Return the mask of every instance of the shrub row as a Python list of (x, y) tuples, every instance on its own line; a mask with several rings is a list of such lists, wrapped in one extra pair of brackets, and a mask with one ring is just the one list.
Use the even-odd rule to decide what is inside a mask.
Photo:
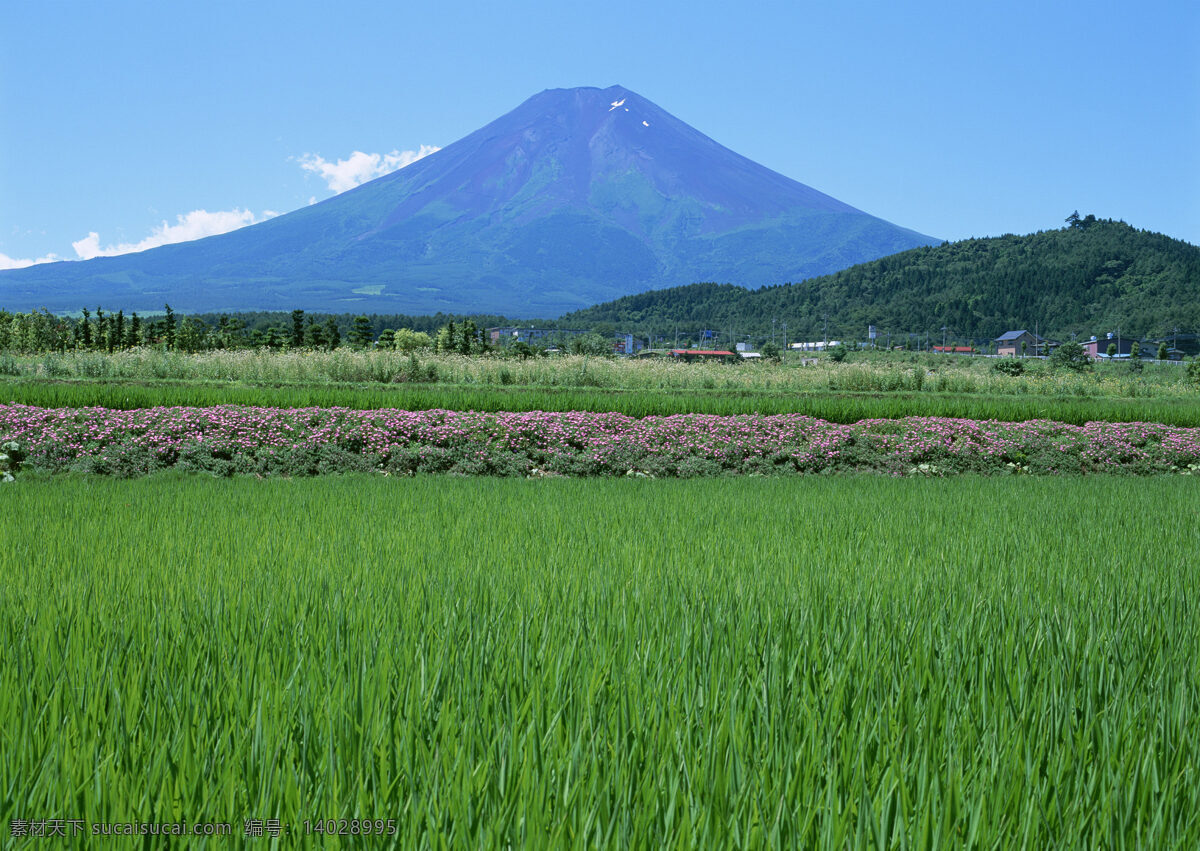
[(875, 472), (893, 475), (1110, 473), (1192, 473), (1200, 471), (1200, 430), (1145, 423), (1089, 423), (1081, 426), (1042, 420), (1019, 423), (923, 417), (838, 424), (802, 415), (738, 416), (687, 415), (635, 418), (616, 413), (554, 412), (501, 413), (303, 408), (289, 409), (224, 406), (208, 408), (156, 408), (122, 411), (103, 409), (50, 409), (0, 404), (0, 436), (20, 442), (32, 467), (49, 472), (79, 471), (128, 477), (171, 468), (224, 475), (241, 474), (305, 476), (336, 472), (441, 473), (500, 476), (537, 475), (601, 476), (634, 475), (685, 477), (742, 474)]

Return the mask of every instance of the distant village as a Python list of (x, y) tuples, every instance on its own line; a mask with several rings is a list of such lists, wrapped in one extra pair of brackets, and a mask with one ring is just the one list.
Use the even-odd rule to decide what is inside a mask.
[[(1089, 357), (1096, 361), (1158, 360), (1179, 362), (1190, 356), (1200, 355), (1200, 334), (1174, 334), (1168, 337), (1148, 338), (1123, 335), (1119, 329), (1092, 335), (1087, 339), (1053, 340), (1026, 329), (1009, 331), (990, 341), (969, 345), (934, 343), (931, 335), (888, 335), (885, 341), (871, 326), (865, 341), (850, 342), (830, 339), (810, 341), (776, 341), (771, 338), (738, 340), (731, 334), (707, 329), (670, 339), (665, 336), (646, 337), (630, 333), (614, 333), (611, 337), (612, 354), (620, 356), (671, 357), (683, 360), (728, 359), (738, 358), (751, 360), (784, 350), (802, 353), (820, 353), (837, 347), (890, 350), (918, 350), (951, 355), (1022, 358), (1046, 358), (1065, 342), (1078, 344)], [(491, 347), (500, 348), (519, 343), (553, 352), (567, 345), (571, 338), (595, 334), (589, 330), (508, 326), (488, 328), (485, 333)]]

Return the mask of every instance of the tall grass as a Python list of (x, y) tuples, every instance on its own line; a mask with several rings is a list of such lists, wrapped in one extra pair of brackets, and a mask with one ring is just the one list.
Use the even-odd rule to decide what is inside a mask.
[(598, 845), (613, 847), (1196, 847), (1200, 842), (1200, 629), (1194, 598), (1200, 554), (1200, 483), (1180, 478), (1157, 484), (1153, 506), (1139, 506), (1087, 480), (823, 481), (603, 482), (350, 478), (320, 481), (209, 481), (168, 477), (126, 482), (89, 479), (30, 481), (0, 490), (7, 520), (0, 553), (0, 823), (35, 817), (154, 821), (280, 818), (300, 845), (305, 818), (396, 818), (395, 848)]
[(0, 372), (38, 378), (79, 378), (138, 381), (164, 380), (307, 384), (333, 382), (378, 383), (429, 381), (459, 385), (589, 388), (636, 390), (704, 390), (802, 393), (821, 392), (897, 392), (1126, 398), (1173, 397), (1200, 400), (1200, 388), (1188, 383), (1184, 369), (1176, 364), (1152, 364), (1134, 374), (1123, 364), (1104, 364), (1087, 373), (1053, 371), (1043, 361), (1027, 360), (1028, 372), (1021, 376), (1002, 375), (993, 370), (994, 359), (928, 355), (857, 355), (841, 365), (824, 358), (811, 365), (748, 362), (734, 365), (711, 363), (684, 364), (668, 359), (618, 359), (576, 356), (520, 360), (495, 356), (475, 357), (421, 353), (416, 358), (394, 351), (356, 351), (352, 350), (271, 352), (264, 350), (215, 351), (195, 354), (139, 349), (114, 353), (73, 352), (21, 358), (10, 356), (0, 366)]

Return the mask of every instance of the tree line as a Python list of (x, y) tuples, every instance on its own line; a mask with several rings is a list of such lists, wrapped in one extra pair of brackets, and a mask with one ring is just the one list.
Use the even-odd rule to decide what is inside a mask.
[[(123, 310), (82, 309), (79, 316), (58, 316), (44, 309), (25, 313), (0, 310), (0, 351), (27, 353), (86, 351), (111, 353), (144, 346), (184, 352), (245, 349), (292, 350), (334, 350), (340, 347), (393, 349), (405, 352), (425, 350), (479, 356), (497, 347), (474, 318), (438, 316), (440, 325), (433, 316), (401, 327), (377, 327), (392, 317), (309, 314), (299, 309), (283, 314), (208, 314), (196, 316), (179, 315), (167, 304), (162, 314), (144, 318), (135, 311), (127, 316)], [(527, 358), (557, 346), (577, 354), (611, 354), (612, 342), (599, 333), (581, 335), (550, 335), (540, 345), (500, 342), (510, 353)]]

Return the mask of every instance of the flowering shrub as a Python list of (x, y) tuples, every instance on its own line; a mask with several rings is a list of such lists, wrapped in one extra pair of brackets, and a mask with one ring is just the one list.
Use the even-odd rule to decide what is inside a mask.
[(49, 471), (81, 471), (131, 476), (171, 467), (218, 474), (311, 475), (332, 472), (380, 470), (393, 473), (437, 472), (503, 476), (528, 475), (615, 476), (641, 472), (656, 476), (853, 472), (870, 471), (895, 475), (947, 475), (957, 473), (1181, 473), (1200, 462), (1200, 430), (1144, 423), (1072, 425), (1048, 421), (1009, 422), (923, 417), (863, 420), (846, 426), (802, 415), (744, 416), (687, 415), (636, 418), (614, 413), (496, 413), (384, 410), (360, 411), (341, 408), (167, 407), (122, 411), (99, 408), (52, 409), (0, 404), (0, 431), (14, 436), (26, 449), (30, 465)]

